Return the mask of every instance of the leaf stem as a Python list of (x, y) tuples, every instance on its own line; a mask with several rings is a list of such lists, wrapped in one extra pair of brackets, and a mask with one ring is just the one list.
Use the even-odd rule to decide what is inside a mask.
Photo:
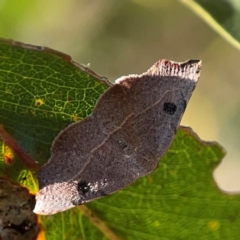
[(121, 240), (121, 238), (114, 233), (102, 220), (95, 215), (93, 213), (86, 205), (80, 205), (79, 208), (82, 214), (90, 220), (105, 236), (106, 237), (110, 240)]
[(4, 143), (5, 144), (9, 146), (22, 161), (30, 170), (37, 171), (40, 169), (40, 165), (33, 160), (34, 159), (30, 157), (18, 143), (14, 138), (5, 131), (2, 125), (0, 125), (0, 137)]

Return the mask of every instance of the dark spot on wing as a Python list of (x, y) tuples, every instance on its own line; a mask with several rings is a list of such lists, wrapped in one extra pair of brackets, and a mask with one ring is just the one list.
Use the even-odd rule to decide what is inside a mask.
[(77, 188), (77, 189), (80, 195), (84, 195), (90, 191), (90, 185), (85, 181), (80, 181), (79, 183), (78, 181)]
[(164, 103), (163, 110), (165, 112), (168, 114), (172, 115), (176, 112), (177, 108), (177, 106), (173, 103), (169, 102), (165, 102), (167, 103)]

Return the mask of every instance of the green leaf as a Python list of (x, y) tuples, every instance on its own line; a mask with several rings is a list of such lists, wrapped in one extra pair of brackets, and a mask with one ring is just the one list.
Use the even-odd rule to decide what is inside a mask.
[[(240, 214), (239, 196), (227, 195), (221, 192), (217, 187), (212, 176), (213, 169), (219, 164), (225, 153), (223, 149), (216, 143), (207, 143), (200, 141), (188, 128), (180, 128), (172, 145), (167, 154), (163, 158), (155, 172), (148, 176), (140, 179), (127, 188), (119, 192), (68, 211), (51, 216), (41, 216), (41, 221), (46, 239), (172, 239), (236, 239), (239, 234)], [(30, 155), (42, 165), (49, 158), (51, 142), (62, 129), (74, 120), (81, 119), (90, 114), (98, 97), (110, 86), (98, 76), (84, 67), (73, 62), (70, 57), (46, 48), (39, 48), (10, 41), (0, 40), (0, 122), (7, 132), (11, 134)], [(34, 173), (25, 168), (19, 159), (13, 159), (12, 163), (6, 165), (6, 161), (7, 152), (4, 145), (0, 142), (3, 151), (0, 163), (0, 173), (2, 177), (8, 177), (36, 192), (37, 186)], [(5, 161), (2, 160), (5, 155)]]
[[(147, 177), (139, 179), (133, 184), (127, 188), (107, 197), (97, 200), (75, 209), (49, 217), (42, 217), (44, 220), (44, 228), (49, 230), (61, 226), (58, 233), (56, 231), (53, 237), (48, 239), (69, 239), (69, 236), (73, 236), (77, 239), (169, 239), (236, 239), (239, 234), (240, 215), (240, 196), (227, 195), (221, 192), (217, 187), (212, 175), (213, 169), (219, 164), (225, 153), (221, 147), (216, 143), (208, 143), (200, 141), (196, 135), (188, 128), (181, 127), (178, 131), (174, 142), (166, 155), (162, 158), (156, 171)], [(69, 219), (73, 220), (69, 224)]]
[[(0, 123), (8, 133), (12, 135), (29, 155), (41, 164), (45, 163), (50, 155), (50, 149), (52, 141), (61, 130), (72, 122), (84, 118), (90, 114), (98, 98), (108, 87), (107, 82), (83, 66), (73, 62), (69, 56), (47, 48), (38, 47), (5, 40), (0, 40)], [(15, 159), (13, 164), (5, 165), (4, 161), (0, 161), (0, 175), (8, 175), (11, 179), (29, 187), (32, 192), (36, 192), (37, 189), (35, 180), (32, 173), (27, 170), (19, 160)]]
[[(158, 167), (155, 172), (147, 177), (140, 179), (130, 187), (110, 197), (91, 203), (87, 204), (91, 211), (97, 213), (103, 221), (108, 222), (109, 226), (120, 236), (124, 236), (123, 239), (201, 239), (214, 239), (218, 235), (227, 237), (227, 239), (232, 238), (227, 235), (228, 230), (233, 223), (229, 220), (225, 220), (231, 212), (230, 208), (226, 203), (230, 201), (231, 197), (222, 194), (217, 188), (212, 176), (212, 171), (220, 161), (224, 154), (223, 150), (216, 144), (210, 144), (202, 142), (187, 128), (181, 128), (178, 131), (175, 139), (168, 152), (161, 160)], [(239, 205), (240, 196), (230, 204), (235, 207)]]
[(206, 0), (179, 0), (191, 9), (200, 17), (211, 27), (226, 40), (231, 44), (239, 49), (240, 49), (240, 6), (239, 1), (233, 0), (210, 0), (212, 1)]

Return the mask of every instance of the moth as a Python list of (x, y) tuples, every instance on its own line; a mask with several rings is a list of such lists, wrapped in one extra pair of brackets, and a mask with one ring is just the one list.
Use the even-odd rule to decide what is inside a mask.
[(45, 215), (55, 214), (85, 203), (111, 194), (131, 184), (139, 178), (147, 175), (155, 170), (161, 157), (165, 154), (173, 140), (185, 109), (199, 79), (202, 62), (198, 60), (190, 60), (181, 63), (165, 60), (160, 60), (151, 67), (147, 72), (140, 75), (130, 75), (119, 78), (99, 99), (91, 115), (83, 120), (70, 125), (60, 133), (53, 142), (49, 161), (42, 167), (38, 173), (39, 190), (36, 197), (35, 213)]

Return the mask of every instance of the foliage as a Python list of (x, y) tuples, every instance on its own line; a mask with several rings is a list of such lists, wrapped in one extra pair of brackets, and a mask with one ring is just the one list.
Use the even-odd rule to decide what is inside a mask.
[[(155, 172), (148, 176), (140, 179), (127, 188), (117, 193), (69, 211), (51, 216), (41, 217), (43, 227), (46, 239), (114, 239), (230, 239), (238, 236), (239, 216), (239, 196), (226, 195), (218, 190), (211, 173), (224, 156), (224, 151), (218, 144), (202, 142), (189, 128), (180, 128), (172, 145), (167, 154), (163, 158)], [(0, 121), (6, 130), (18, 141), (25, 151), (41, 164), (45, 163), (49, 157), (51, 143), (58, 132), (70, 123), (83, 118), (90, 114), (98, 97), (110, 86), (98, 76), (84, 67), (73, 62), (68, 56), (49, 49), (26, 45), (9, 41), (1, 40), (0, 45), (0, 104), (1, 108)], [(6, 146), (1, 142), (3, 153), (0, 169), (2, 177), (8, 177), (24, 186), (28, 187), (35, 194), (37, 190), (37, 185), (34, 173), (27, 169), (15, 155), (9, 164), (5, 163), (7, 153)]]

